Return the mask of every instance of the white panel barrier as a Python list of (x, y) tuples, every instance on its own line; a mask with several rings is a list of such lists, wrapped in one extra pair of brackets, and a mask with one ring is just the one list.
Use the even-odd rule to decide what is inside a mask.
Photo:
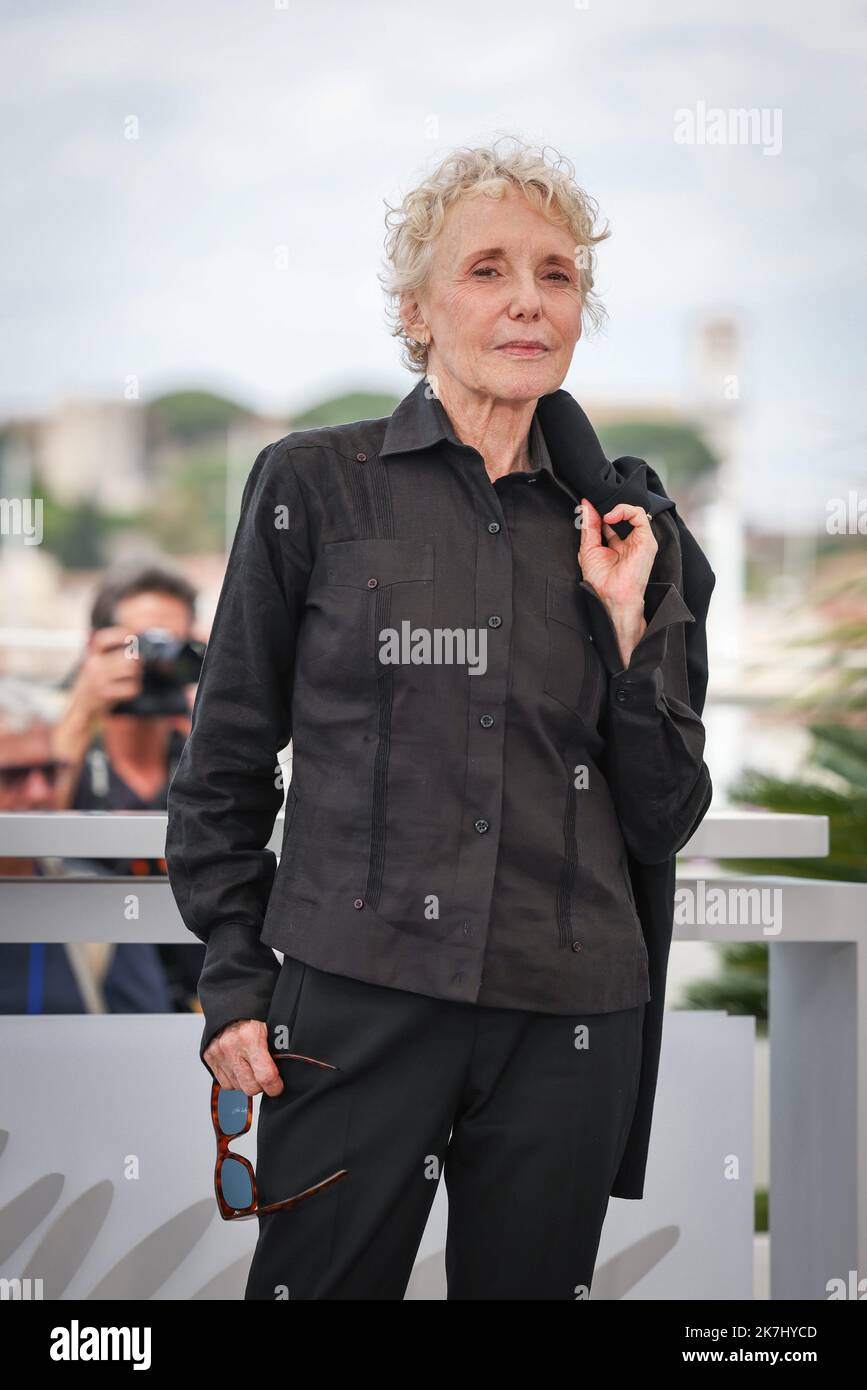
[[(242, 1299), (258, 1223), (221, 1220), (213, 1195), (214, 1142), (210, 1118), (210, 1080), (197, 1055), (201, 1019), (191, 1016), (0, 1017), (1, 1054), (16, 1064), (5, 1069), (2, 1112), (6, 1139), (0, 1158), (0, 1279), (40, 1281), (44, 1299)], [(752, 1298), (752, 1020), (707, 1013), (674, 1013), (668, 1019), (661, 1061), (660, 1090), (645, 1202), (611, 1201), (598, 1258), (592, 1298)], [(441, 1178), (406, 1298), (444, 1300), (447, 1193)], [(256, 1097), (253, 1130), (232, 1146), (255, 1162)], [(328, 1190), (309, 1200), (330, 1201)]]
[[(209, 1078), (198, 1057), (201, 1016), (0, 1017), (0, 1130), (9, 1131), (0, 1155), (0, 1278), (41, 1278), (44, 1297), (240, 1297), (255, 1236), (255, 1222), (224, 1223), (217, 1213), (212, 1184), (214, 1149), (209, 1113)], [(820, 857), (828, 853), (827, 817), (711, 811), (679, 858), (675, 941), (763, 941), (770, 947), (770, 1227), (772, 1299), (827, 1299), (831, 1280), (851, 1289), (867, 1274), (867, 885), (796, 877), (751, 878), (721, 872), (713, 857)], [(597, 1261), (593, 1298), (743, 1298), (752, 1296), (752, 1019), (674, 1012), (666, 1021), (645, 1198), (642, 1202), (611, 1201)], [(0, 941), (190, 941), (165, 880), (0, 879)], [(164, 850), (165, 813), (0, 815), (0, 855), (154, 857)], [(441, 1182), (407, 1295), (411, 1299), (444, 1297), (445, 1186)], [(279, 817), (270, 843), (279, 851), (283, 824)], [(711, 912), (714, 896), (724, 904), (722, 917)], [(252, 1157), (254, 1137), (238, 1145)]]

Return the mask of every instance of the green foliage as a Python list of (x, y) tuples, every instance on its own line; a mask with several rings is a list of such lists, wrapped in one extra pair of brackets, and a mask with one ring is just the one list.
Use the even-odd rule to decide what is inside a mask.
[(610, 459), (626, 455), (646, 460), (659, 475), (668, 494), (676, 498), (712, 476), (719, 461), (695, 429), (686, 423), (662, 423), (637, 419), (603, 426), (598, 431), (604, 450)]
[(760, 1035), (765, 1031), (767, 1024), (768, 953), (765, 943), (739, 943), (718, 947), (719, 973), (713, 978), (696, 981), (684, 990), (682, 1008), (689, 1009), (721, 1010), (733, 1015), (755, 1016)]
[(167, 394), (152, 400), (146, 406), (148, 436), (156, 443), (168, 441), (191, 443), (224, 433), (232, 421), (249, 413), (244, 407), (230, 399), (203, 391), (190, 390)]
[(816, 742), (816, 761), (818, 765), (835, 774), (843, 780), (852, 784), (854, 792), (862, 791), (867, 797), (867, 728), (826, 725), (814, 725), (811, 730)]
[(226, 472), (225, 449), (203, 446), (186, 452), (184, 466), (159, 482), (154, 498), (143, 519), (150, 534), (154, 536), (167, 554), (185, 555), (223, 551), (225, 542)]
[(818, 859), (728, 859), (720, 861), (725, 868), (740, 873), (781, 875), (838, 881), (867, 882), (867, 794), (857, 783), (848, 790), (838, 791), (819, 783), (802, 780), (785, 781), (748, 769), (730, 793), (732, 801), (749, 807), (794, 814), (824, 815), (829, 818), (830, 851), (828, 856)]
[[(867, 672), (862, 657), (867, 648), (867, 624), (855, 617), (791, 643), (795, 647), (821, 643), (827, 650), (825, 686), (816, 694), (812, 690), (781, 703), (780, 710), (805, 722), (812, 740), (807, 774), (791, 780), (770, 776), (754, 768), (745, 769), (736, 785), (729, 788), (731, 804), (783, 813), (827, 816), (829, 824), (829, 855), (818, 859), (721, 859), (722, 868), (747, 876), (775, 875), (860, 883), (867, 882), (867, 707)], [(684, 994), (687, 1008), (724, 1008), (731, 1013), (750, 1013), (767, 1022), (767, 947), (761, 944), (739, 944), (719, 949), (720, 973), (711, 980), (696, 982)], [(849, 601), (867, 591), (867, 576), (846, 577), (836, 591)]]
[(353, 392), (323, 401), (291, 419), (291, 430), (338, 425), (366, 419), (377, 419), (391, 414), (399, 402), (399, 398), (375, 393)]
[(52, 555), (69, 571), (99, 569), (105, 565), (108, 553), (107, 542), (112, 534), (130, 525), (129, 519), (110, 515), (97, 508), (90, 498), (71, 505), (60, 503), (40, 484), (38, 490), (43, 502), (42, 524), (43, 528), (43, 548)]
[[(785, 780), (765, 775), (755, 769), (746, 769), (737, 785), (729, 789), (732, 802), (778, 811), (828, 816), (829, 824), (830, 854), (822, 859), (722, 861), (735, 871), (796, 876), (867, 883), (867, 728), (862, 721), (867, 710), (867, 672), (862, 655), (867, 649), (867, 624), (850, 620), (792, 645), (805, 646), (821, 640), (827, 647), (826, 684), (819, 694), (799, 695), (788, 703), (789, 711), (810, 719), (812, 778)], [(856, 593), (864, 586), (860, 580), (849, 588)]]

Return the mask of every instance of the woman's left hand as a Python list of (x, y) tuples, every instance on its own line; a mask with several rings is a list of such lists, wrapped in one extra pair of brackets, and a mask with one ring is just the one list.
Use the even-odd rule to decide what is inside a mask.
[[(644, 593), (658, 548), (647, 512), (639, 506), (621, 503), (602, 516), (588, 499), (581, 498), (580, 546), (577, 558), (582, 574), (607, 606), (619, 609), (643, 603)], [(633, 529), (625, 539), (619, 538), (610, 523), (628, 521)], [(602, 541), (603, 531), (607, 545)]]
[[(643, 508), (623, 502), (602, 516), (588, 499), (582, 497), (580, 516), (580, 545), (577, 558), (583, 576), (604, 603), (617, 631), (621, 653), (626, 665), (646, 626), (644, 619), (644, 594), (658, 548), (647, 513)], [(612, 523), (628, 521), (632, 528), (628, 536), (622, 540), (612, 528)]]

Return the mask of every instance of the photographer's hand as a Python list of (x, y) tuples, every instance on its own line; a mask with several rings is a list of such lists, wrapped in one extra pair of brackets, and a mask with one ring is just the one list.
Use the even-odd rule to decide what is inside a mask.
[(127, 630), (120, 627), (105, 627), (91, 633), (86, 652), (72, 687), (66, 709), (52, 731), (52, 745), (55, 756), (70, 765), (58, 788), (58, 810), (69, 805), (91, 737), (94, 721), (109, 711), (116, 703), (133, 698), (140, 693), (143, 681), (141, 662), (129, 649)]
[(86, 654), (72, 690), (71, 702), (93, 716), (107, 713), (115, 704), (135, 697), (141, 691), (143, 679), (141, 661), (130, 645), (130, 633), (120, 626), (100, 628), (91, 634)]

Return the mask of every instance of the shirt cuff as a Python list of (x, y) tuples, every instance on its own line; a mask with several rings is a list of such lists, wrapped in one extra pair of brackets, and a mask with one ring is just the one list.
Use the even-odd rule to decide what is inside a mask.
[(231, 1022), (248, 1019), (266, 1021), (271, 1000), (281, 966), (271, 947), (259, 940), (258, 932), (253, 926), (225, 922), (214, 929), (208, 937), (204, 966), (199, 980), (198, 991), (205, 1019), (205, 1024), (200, 1044), (200, 1058), (212, 1077), (214, 1075), (202, 1055), (215, 1034)]
[(658, 683), (652, 675), (662, 664), (667, 653), (668, 630), (673, 623), (696, 621), (675, 584), (668, 582), (649, 582), (646, 586), (644, 600), (645, 631), (633, 650), (628, 667), (624, 667), (615, 627), (605, 604), (587, 580), (581, 580), (578, 585), (584, 593), (589, 634), (609, 675), (623, 677), (622, 685), (631, 685), (643, 678), (661, 686), (661, 672)]

